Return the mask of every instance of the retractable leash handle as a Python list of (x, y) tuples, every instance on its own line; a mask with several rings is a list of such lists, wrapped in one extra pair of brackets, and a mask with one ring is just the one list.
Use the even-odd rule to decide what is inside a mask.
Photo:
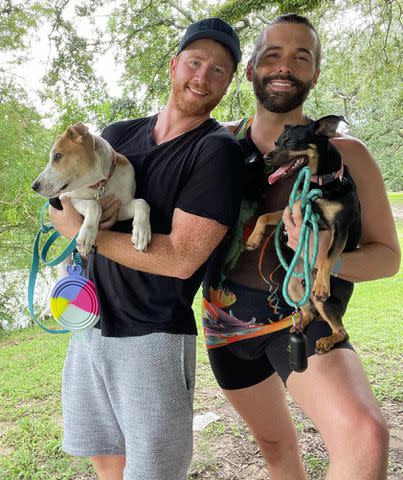
[[(39, 256), (39, 242), (41, 235), (49, 233), (55, 226), (44, 224), (43, 219), (44, 212), (50, 202), (46, 202), (42, 208), (40, 217), (41, 227), (34, 242), (32, 262), (28, 285), (28, 303), (31, 316), (36, 323), (48, 333), (58, 334), (83, 331), (95, 325), (99, 320), (99, 305), (94, 283), (81, 275), (82, 271), (82, 265), (81, 258), (76, 249), (75, 237), (67, 247), (55, 260), (47, 261), (47, 255), (50, 247), (60, 235), (57, 231), (53, 232), (43, 246), (41, 254)], [(74, 264), (67, 267), (68, 276), (58, 281), (51, 294), (51, 311), (56, 320), (65, 328), (61, 330), (48, 329), (37, 318), (34, 311), (34, 293), (36, 280), (39, 267), (39, 257), (47, 266), (54, 266), (59, 264), (73, 253)]]

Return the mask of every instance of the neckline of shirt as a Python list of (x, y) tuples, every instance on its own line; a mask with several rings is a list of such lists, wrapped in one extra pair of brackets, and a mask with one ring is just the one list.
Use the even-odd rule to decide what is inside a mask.
[(183, 137), (188, 135), (206, 126), (210, 123), (213, 124), (218, 122), (213, 118), (209, 118), (196, 127), (181, 134), (173, 138), (161, 143), (157, 144), (154, 138), (154, 129), (159, 115), (158, 113), (151, 116), (151, 119), (148, 130), (148, 139), (150, 144), (152, 148), (156, 148), (161, 147), (182, 139)]

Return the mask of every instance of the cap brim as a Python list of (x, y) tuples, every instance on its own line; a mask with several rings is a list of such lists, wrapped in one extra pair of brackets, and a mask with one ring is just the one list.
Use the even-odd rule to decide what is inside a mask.
[(197, 40), (202, 39), (211, 39), (223, 44), (230, 50), (237, 65), (241, 58), (241, 53), (237, 48), (235, 51), (235, 46), (233, 41), (231, 37), (223, 32), (209, 31), (204, 31), (198, 32), (187, 38), (185, 42), (180, 45), (179, 53), (187, 47), (191, 43)]

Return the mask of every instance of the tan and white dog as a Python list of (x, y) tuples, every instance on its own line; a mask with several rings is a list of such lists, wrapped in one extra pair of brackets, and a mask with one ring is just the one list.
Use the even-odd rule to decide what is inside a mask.
[(151, 231), (149, 215), (150, 209), (144, 199), (134, 199), (135, 187), (135, 176), (133, 167), (126, 157), (114, 151), (108, 142), (100, 136), (89, 133), (88, 127), (81, 123), (69, 126), (62, 135), (58, 136), (51, 150), (49, 162), (45, 169), (32, 184), (32, 188), (39, 194), (46, 198), (61, 197), (66, 196), (71, 197), (74, 207), (85, 218), (76, 238), (78, 252), (84, 256), (88, 254), (91, 248), (95, 243), (102, 211), (99, 200), (102, 196), (112, 194), (121, 201), (118, 220), (133, 219), (132, 242), (135, 248), (140, 251), (144, 251), (151, 240)]

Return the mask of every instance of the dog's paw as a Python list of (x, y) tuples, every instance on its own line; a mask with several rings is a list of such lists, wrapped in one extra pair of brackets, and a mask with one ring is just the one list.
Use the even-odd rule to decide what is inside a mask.
[(258, 248), (260, 244), (260, 240), (262, 240), (257, 236), (251, 235), (245, 244), (245, 249), (249, 251), (252, 251)]
[(78, 253), (83, 256), (87, 256), (95, 242), (97, 234), (97, 230), (88, 228), (86, 229), (82, 229), (80, 230), (76, 240)]
[(329, 298), (330, 294), (325, 294), (319, 295), (315, 292), (313, 292), (314, 295), (316, 300), (319, 302), (323, 303)]
[(315, 350), (318, 355), (320, 355), (326, 353), (332, 349), (335, 343), (334, 339), (330, 336), (328, 337), (323, 337), (319, 339), (316, 341)]
[(320, 281), (317, 277), (312, 289), (312, 293), (317, 301), (321, 302), (325, 302), (330, 296), (330, 285), (324, 281)]
[(133, 222), (133, 227), (131, 240), (133, 245), (135, 249), (142, 252), (145, 251), (151, 239), (151, 229), (150, 225), (148, 221), (142, 222)]

